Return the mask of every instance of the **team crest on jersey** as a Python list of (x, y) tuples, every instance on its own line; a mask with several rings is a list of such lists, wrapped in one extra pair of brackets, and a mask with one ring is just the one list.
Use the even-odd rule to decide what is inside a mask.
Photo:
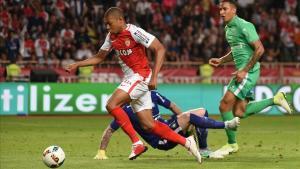
[(125, 40), (125, 44), (128, 48), (130, 45), (130, 40), (128, 39)]

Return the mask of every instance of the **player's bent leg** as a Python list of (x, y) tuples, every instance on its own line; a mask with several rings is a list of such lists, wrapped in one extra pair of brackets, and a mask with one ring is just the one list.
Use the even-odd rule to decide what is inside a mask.
[(236, 101), (236, 97), (231, 91), (227, 91), (223, 97), (220, 103), (219, 108), (220, 112), (223, 113), (227, 112), (232, 110), (234, 105)]
[[(141, 155), (149, 149), (147, 148), (149, 147), (145, 146), (144, 145), (141, 141), (137, 143), (132, 145), (132, 150), (130, 155), (129, 156), (129, 160), (133, 160), (137, 158), (137, 157)], [(153, 122), (153, 118), (150, 118), (146, 116), (145, 115), (144, 120), (140, 120), (140, 123), (143, 129), (147, 130), (146, 131), (151, 129), (153, 125), (154, 121)], [(151, 112), (151, 110), (144, 110), (147, 111)], [(148, 113), (143, 113), (146, 114)]]
[[(219, 149), (215, 152), (216, 154), (227, 155), (231, 153), (233, 153), (237, 152), (239, 148), (237, 143), (236, 142), (230, 143), (229, 141), (229, 143), (225, 145), (221, 148)], [(237, 116), (243, 117), (244, 112), (246, 108), (245, 108), (248, 102), (247, 100), (236, 100), (235, 104), (233, 108), (234, 110), (234, 114)], [(231, 124), (236, 125), (238, 126), (240, 122), (239, 118), (235, 117), (231, 122), (227, 123), (227, 125)], [(229, 131), (228, 129), (227, 131)]]
[(234, 116), (237, 117), (243, 118), (244, 116), (245, 110), (246, 112), (246, 107), (248, 103), (248, 100), (240, 100), (238, 99), (235, 104), (233, 108)]
[(185, 112), (177, 116), (177, 120), (178, 124), (182, 129), (184, 131), (185, 131), (189, 128), (190, 124), (189, 120), (190, 118), (190, 114), (187, 112)]
[[(214, 153), (207, 148), (207, 141), (206, 143), (208, 133), (206, 128), (216, 128), (223, 129), (225, 126), (224, 122), (219, 122), (208, 118), (208, 114), (206, 110), (202, 108), (198, 108), (200, 109), (196, 109), (190, 110), (182, 114), (177, 117), (178, 123), (179, 125), (183, 126), (187, 126), (186, 123), (190, 123), (196, 126), (196, 133), (195, 133), (198, 139), (199, 149), (201, 150), (199, 150), (201, 157), (208, 158), (224, 158), (223, 155)], [(229, 122), (226, 122), (228, 127), (232, 127), (233, 128), (237, 126), (239, 121), (237, 117)]]
[[(146, 110), (141, 111), (137, 112), (137, 115), (143, 127), (144, 128), (148, 129), (152, 127), (151, 132), (152, 133), (162, 138), (175, 143), (180, 144), (187, 148), (196, 158), (199, 163), (201, 163), (201, 156), (199, 152), (195, 141), (193, 137), (185, 138), (177, 133), (171, 129), (165, 124), (159, 121), (157, 121), (153, 120), (152, 113), (153, 112)], [(144, 121), (155, 121), (151, 123)], [(150, 126), (145, 126), (148, 125)]]
[(273, 98), (268, 98), (270, 99), (265, 99), (258, 101), (254, 101), (250, 102), (247, 104), (245, 112), (242, 118), (246, 118), (252, 115), (254, 115), (260, 112), (267, 107), (270, 106), (274, 105)]
[[(232, 112), (233, 107), (237, 99), (235, 95), (230, 91), (227, 91), (222, 99), (219, 107), (223, 121), (228, 121), (233, 119), (234, 117), (234, 116)], [(236, 143), (236, 131), (225, 129), (228, 140), (228, 144), (232, 144)]]
[(213, 119), (208, 118), (205, 114), (208, 114), (206, 110), (207, 109), (201, 108), (198, 109), (190, 110), (178, 116), (177, 119), (179, 126), (184, 130), (186, 130), (189, 125), (192, 124), (196, 126), (196, 127), (203, 128), (223, 129), (225, 128), (225, 126), (224, 122), (217, 121)]
[(144, 131), (151, 132), (151, 131), (153, 128), (155, 124), (153, 123), (155, 122), (152, 116), (152, 110), (150, 109), (146, 109), (138, 112), (136, 112), (136, 114), (139, 120), (139, 122), (141, 126)]
[[(234, 106), (237, 99), (235, 95), (229, 90), (228, 90), (222, 99), (219, 107), (223, 121), (228, 121), (234, 119), (234, 116), (232, 112), (233, 106)], [(231, 148), (234, 147), (238, 147), (236, 139), (236, 131), (227, 129), (225, 129), (228, 140), (228, 143), (216, 151), (216, 153), (218, 153), (221, 155), (228, 155), (229, 153), (234, 151), (235, 149)]]
[(132, 146), (132, 150), (129, 156), (129, 159), (132, 160), (139, 156), (140, 155), (148, 149), (138, 137), (136, 132), (133, 127), (128, 116), (125, 112), (120, 106), (131, 101), (130, 96), (124, 91), (120, 89), (117, 89), (108, 101), (106, 107), (109, 113), (113, 115), (119, 125), (122, 129), (130, 138), (133, 144)]
[(287, 100), (286, 95), (286, 94), (282, 92), (278, 92), (274, 97), (273, 101), (274, 103), (275, 104), (280, 106), (284, 108), (287, 112), (287, 113), (291, 114), (292, 113), (292, 109), (290, 105)]
[(225, 123), (223, 122), (217, 121), (213, 119), (211, 119), (207, 117), (201, 117), (195, 114), (192, 114), (191, 112), (190, 117), (190, 123), (196, 126), (196, 127), (205, 128), (220, 129), (224, 129), (225, 127)]
[[(208, 148), (207, 141), (208, 133), (208, 129), (206, 128), (195, 127), (194, 137), (195, 136), (197, 137), (196, 141), (198, 141), (199, 151), (202, 158), (223, 158), (223, 156), (215, 156), (212, 151), (211, 152)], [(189, 111), (189, 112), (194, 114), (200, 117), (203, 117), (208, 118), (208, 113), (205, 109), (201, 108), (197, 109), (194, 109)]]
[(173, 142), (183, 145), (185, 145), (186, 141), (186, 139), (182, 136), (175, 132), (171, 129), (165, 124), (159, 121), (156, 121), (153, 119), (151, 110), (147, 110), (149, 109), (138, 112), (137, 111), (137, 115), (141, 125), (144, 130), (152, 133), (160, 137)]
[[(199, 143), (200, 153), (202, 157), (209, 158), (224, 158), (223, 154), (212, 152), (207, 149), (207, 145), (206, 141), (207, 137), (207, 129), (205, 128), (224, 129), (222, 128), (231, 129), (237, 129), (235, 128), (239, 125), (240, 121), (238, 117), (236, 117), (229, 121), (221, 122), (216, 121), (207, 117), (203, 117), (196, 115), (198, 114), (190, 113), (190, 122), (196, 126), (196, 132)], [(233, 150), (230, 149), (230, 151), (228, 151), (228, 153)]]

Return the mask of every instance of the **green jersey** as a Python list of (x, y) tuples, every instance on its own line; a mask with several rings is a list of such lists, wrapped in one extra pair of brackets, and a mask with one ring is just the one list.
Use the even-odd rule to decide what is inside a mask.
[[(232, 54), (236, 69), (240, 70), (246, 66), (253, 54), (254, 50), (251, 45), (250, 43), (255, 41), (259, 39), (259, 37), (253, 24), (244, 20), (244, 19), (240, 18), (236, 15), (225, 27), (225, 31), (226, 39), (228, 42), (231, 48)], [(260, 66), (259, 62), (257, 62), (250, 71), (252, 71), (256, 70), (260, 68)]]

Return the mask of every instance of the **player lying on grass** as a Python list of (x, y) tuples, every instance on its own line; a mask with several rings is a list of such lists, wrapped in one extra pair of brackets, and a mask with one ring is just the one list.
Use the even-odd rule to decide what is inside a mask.
[[(203, 108), (194, 109), (183, 113), (177, 106), (165, 97), (155, 91), (151, 91), (151, 96), (153, 104), (152, 113), (154, 119), (162, 122), (166, 124), (173, 130), (186, 138), (188, 135), (188, 130), (191, 126), (191, 125), (195, 126), (197, 138), (199, 142), (200, 153), (204, 157), (209, 157), (210, 152), (208, 151), (207, 144), (207, 134), (208, 136), (207, 128), (222, 129), (235, 129), (239, 124), (239, 117), (235, 118), (230, 121), (220, 122), (208, 118), (208, 112)], [(154, 148), (161, 150), (168, 150), (173, 148), (178, 144), (163, 139), (143, 130), (139, 123), (137, 118), (130, 105), (123, 106), (123, 110), (127, 113), (134, 128), (141, 137), (150, 145)], [(108, 145), (110, 139), (112, 134), (120, 127), (114, 119), (106, 129), (103, 134), (100, 143), (98, 152), (94, 159), (107, 159), (105, 151)], [(167, 120), (163, 119), (159, 113), (158, 105), (162, 106), (172, 111), (174, 114), (171, 118)], [(223, 158), (221, 156), (216, 158)]]

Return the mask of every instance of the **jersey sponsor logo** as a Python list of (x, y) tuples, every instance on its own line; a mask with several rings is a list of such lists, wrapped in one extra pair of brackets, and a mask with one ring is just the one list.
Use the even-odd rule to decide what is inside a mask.
[(134, 33), (135, 37), (136, 36), (143, 41), (147, 43), (149, 42), (149, 38), (141, 32), (138, 30), (135, 32)]
[(125, 44), (128, 48), (130, 45), (130, 40), (128, 39), (125, 40)]
[(128, 50), (123, 49), (125, 50), (116, 50), (116, 53), (119, 57), (120, 55), (125, 56), (130, 56), (128, 55), (132, 54), (132, 49), (126, 49)]

